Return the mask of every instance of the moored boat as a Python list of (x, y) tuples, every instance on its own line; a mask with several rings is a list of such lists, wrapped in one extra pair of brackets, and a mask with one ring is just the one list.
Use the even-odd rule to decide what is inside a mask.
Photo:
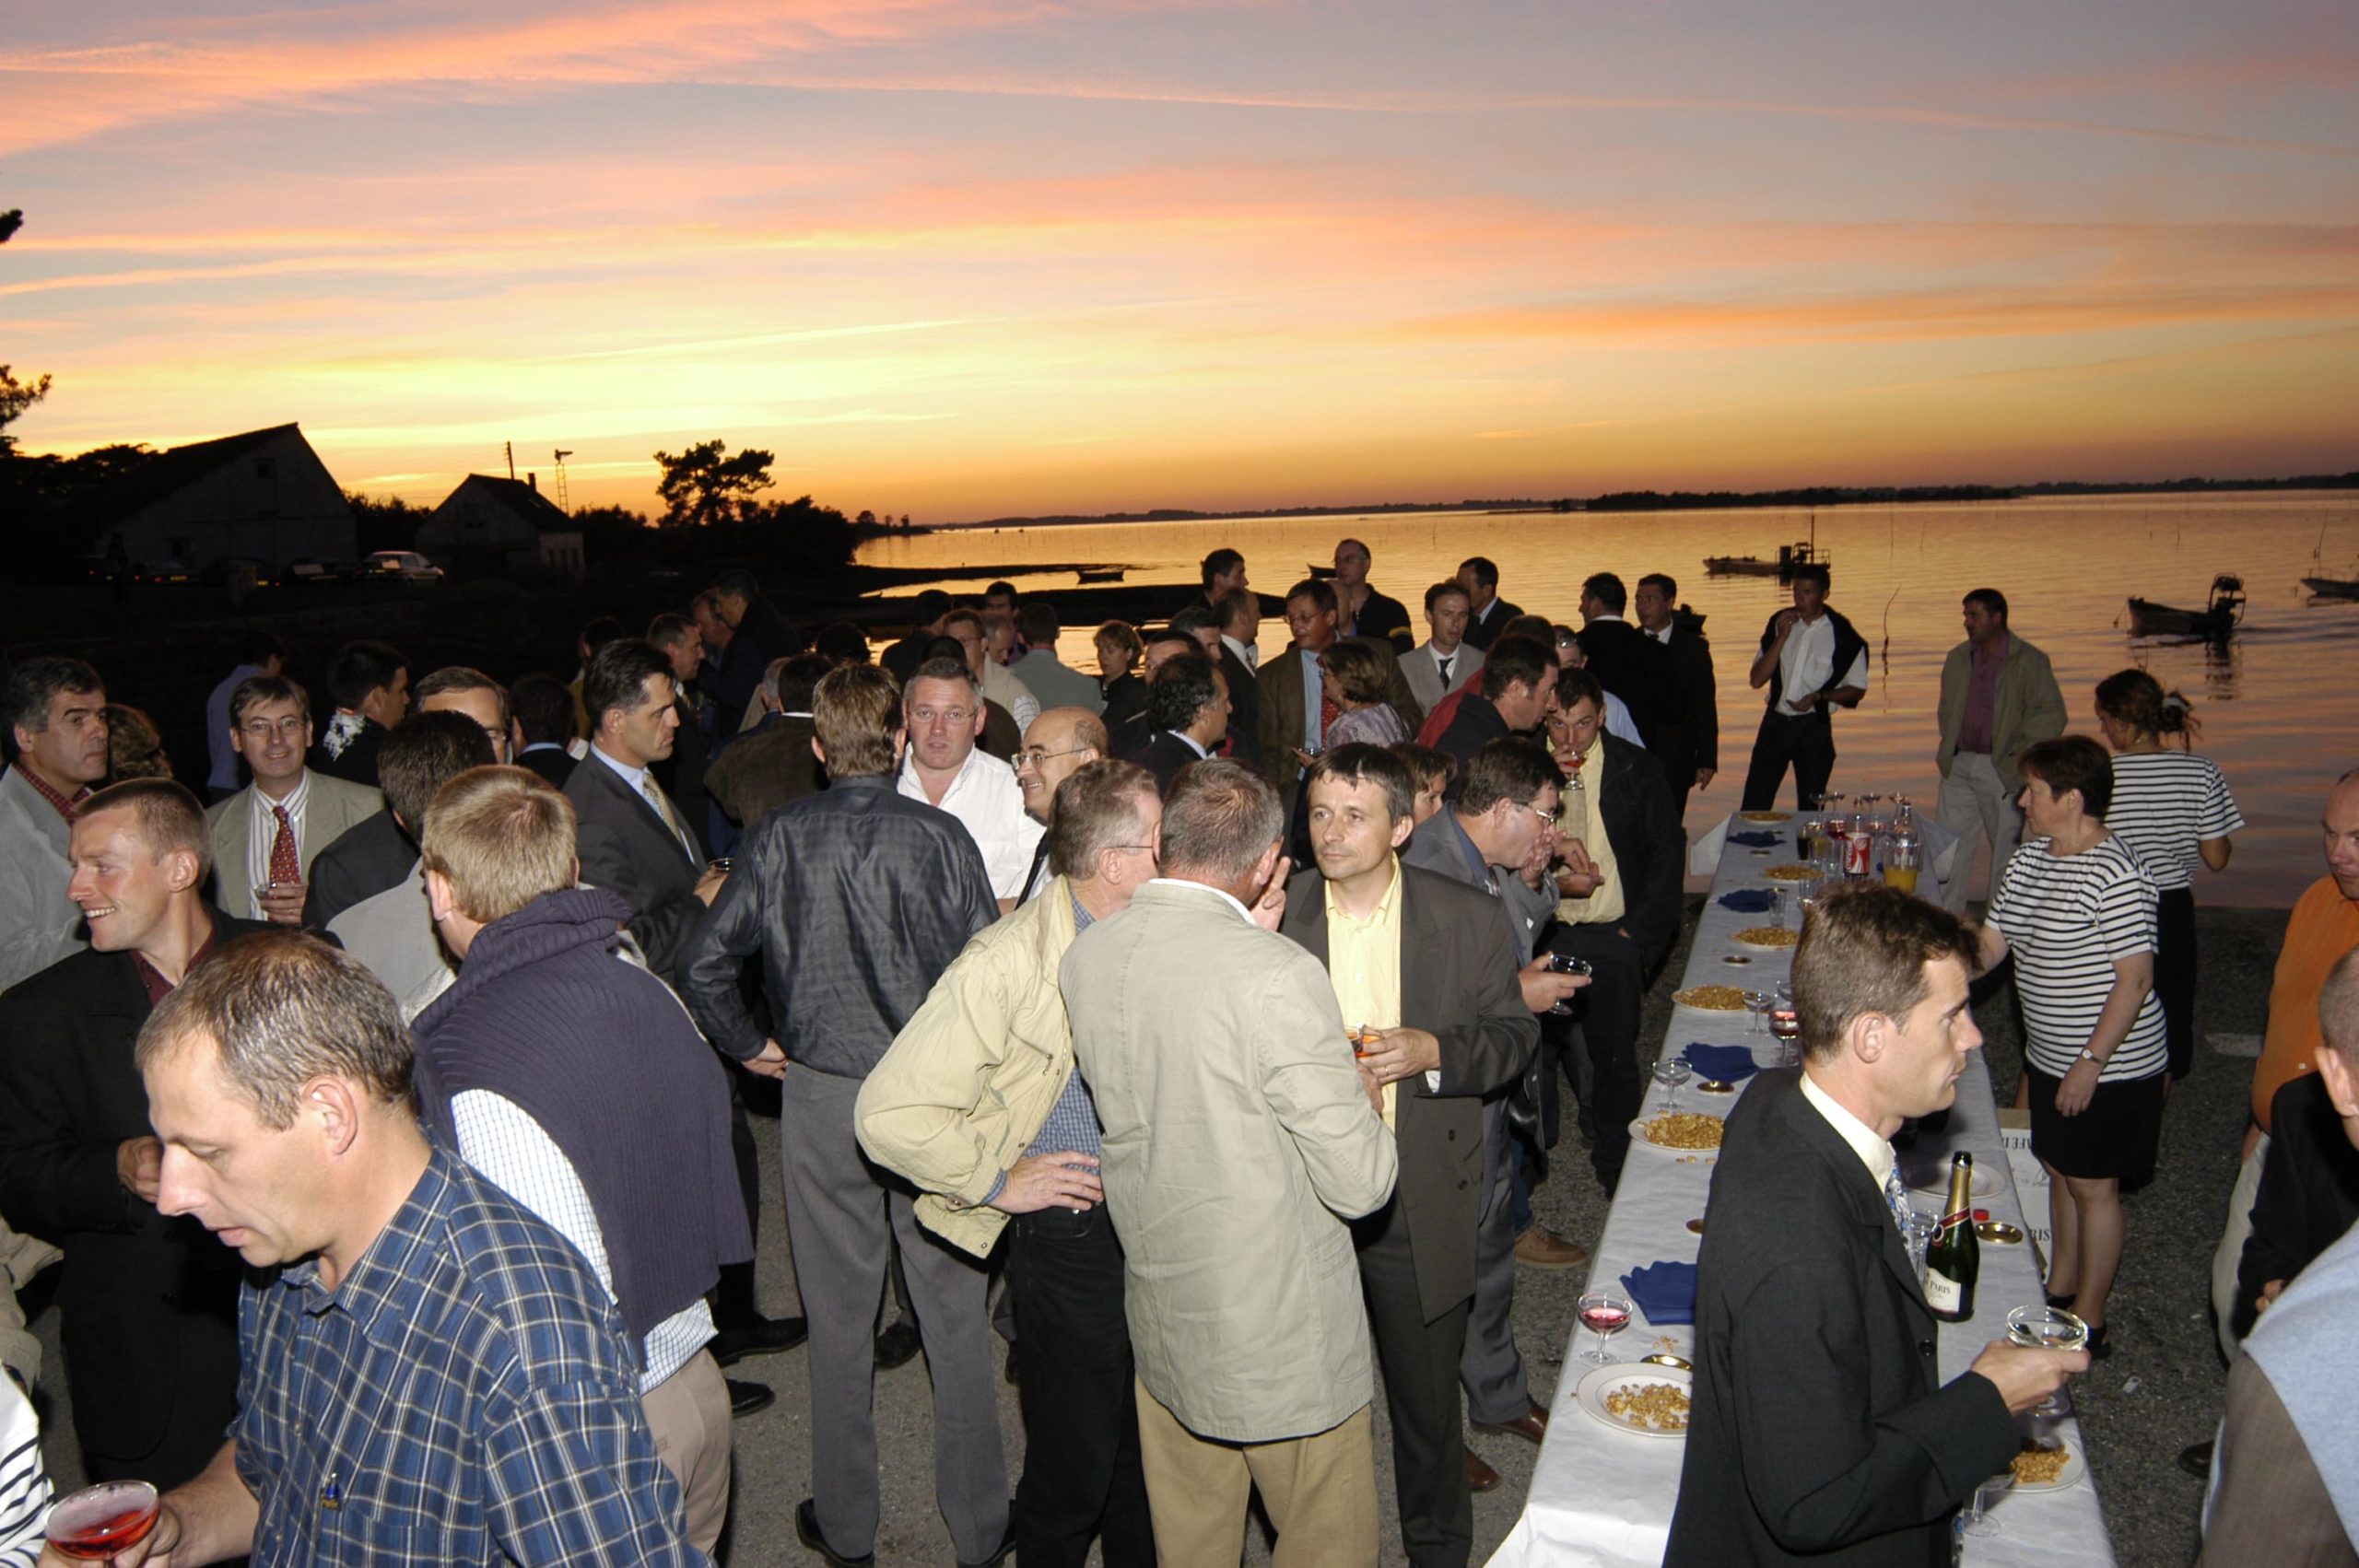
[(2224, 638), (2233, 633), (2240, 621), (2246, 603), (2242, 579), (2232, 574), (2219, 574), (2213, 579), (2208, 606), (2201, 611), (2169, 605), (2133, 596), (2127, 601), (2131, 635), (2135, 637), (2175, 637)]

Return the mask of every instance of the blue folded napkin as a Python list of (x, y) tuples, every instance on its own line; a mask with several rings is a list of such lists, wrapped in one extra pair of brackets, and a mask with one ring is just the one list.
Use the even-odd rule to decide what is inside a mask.
[(1722, 895), (1718, 901), (1721, 907), (1739, 913), (1766, 913), (1773, 907), (1774, 901), (1772, 893), (1768, 889), (1752, 888), (1742, 888)]
[(1761, 848), (1773, 847), (1784, 841), (1780, 835), (1766, 830), (1731, 831), (1726, 837), (1726, 843)]
[(1732, 1084), (1743, 1081), (1760, 1071), (1750, 1048), (1695, 1042), (1686, 1047), (1682, 1056), (1699, 1076)]
[(1694, 1323), (1696, 1293), (1697, 1270), (1696, 1264), (1666, 1260), (1649, 1264), (1621, 1276), (1621, 1283), (1649, 1323), (1657, 1328)]

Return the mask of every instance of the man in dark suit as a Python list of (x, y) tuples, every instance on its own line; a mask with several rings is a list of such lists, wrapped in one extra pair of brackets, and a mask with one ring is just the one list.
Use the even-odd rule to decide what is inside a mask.
[(318, 931), (353, 906), (402, 883), (418, 859), (417, 847), (386, 809), (381, 809), (340, 834), (313, 860), (302, 911), (303, 929)]
[[(701, 633), (687, 617), (669, 614), (657, 615), (650, 624), (647, 640), (668, 657), (675, 681), (675, 706), (679, 720), (671, 755), (652, 764), (652, 770), (682, 816), (700, 851), (710, 852), (711, 845), (707, 775), (712, 750), (713, 716), (710, 701), (689, 685), (703, 670)], [(733, 726), (738, 716), (729, 716)]]
[(2293, 1279), (2359, 1222), (2359, 1149), (2353, 1148), (2327, 1082), (2319, 1073), (2307, 1072), (2292, 1079), (2278, 1090), (2271, 1106), (2271, 1134), (2264, 1151), (2260, 1183), (2252, 1209), (2252, 1229), (2241, 1254), (2231, 1329), (2239, 1340), (2250, 1333), (2258, 1317)]
[(1667, 650), (1672, 666), (1673, 708), (1650, 747), (1671, 789), (1677, 815), (1683, 819), (1691, 790), (1708, 788), (1718, 770), (1719, 728), (1716, 679), (1709, 643), (1703, 635), (1701, 618), (1676, 611), (1677, 585), (1668, 574), (1653, 573), (1640, 579), (1635, 596), (1635, 611), (1642, 632)]
[(1606, 690), (1620, 697), (1637, 726), (1642, 744), (1650, 751), (1659, 745), (1661, 728), (1676, 712), (1675, 684), (1670, 661), (1662, 648), (1625, 618), (1628, 593), (1622, 580), (1613, 573), (1597, 573), (1583, 583), (1580, 606), (1585, 625), (1576, 636), (1588, 669)]
[(775, 704), (756, 727), (740, 734), (719, 752), (707, 774), (707, 787), (721, 811), (741, 828), (748, 828), (773, 809), (827, 788), (826, 773), (811, 748), (816, 733), (812, 714), (813, 693), (817, 682), (830, 668), (825, 657), (805, 653), (784, 661), (777, 670), (775, 690), (765, 681), (765, 704)]
[(1806, 1052), (1803, 1068), (1761, 1073), (1731, 1115), (1712, 1183), (1699, 1263), (1694, 1404), (1665, 1568), (1812, 1562), (1919, 1568), (1951, 1560), (1951, 1516), (1982, 1480), (2005, 1468), (2020, 1445), (2014, 1421), (2088, 1363), (2087, 1352), (2026, 1349), (1995, 1339), (1958, 1379), (1937, 1385), (1936, 1327), (1902, 1243), (1892, 1203), (1902, 1200), (1890, 1139), (1905, 1120), (1950, 1106), (1966, 1054), (1981, 1043), (1967, 1003), (1974, 941), (1955, 916), (1895, 890), (1873, 884), (1838, 892), (1817, 905), (1794, 959), (1793, 980)]
[(794, 626), (763, 593), (752, 571), (734, 568), (720, 573), (710, 589), (722, 619), (732, 630), (727, 659), (708, 694), (715, 707), (716, 740), (736, 734), (756, 705), (755, 694), (771, 661), (801, 652), (804, 642)]
[(1500, 903), (1442, 876), (1401, 866), (1395, 852), (1412, 835), (1414, 786), (1406, 766), (1386, 749), (1350, 743), (1322, 755), (1308, 778), (1310, 835), (1318, 864), (1291, 882), (1281, 931), (1328, 965), (1346, 1024), (1372, 1028), (1356, 1048), (1384, 1088), (1380, 1111), (1397, 1137), (1400, 1176), (1392, 1198), (1354, 1226), (1361, 1275), (1388, 1398), (1403, 1544), (1415, 1568), (1463, 1568), (1472, 1554), (1473, 1522), (1458, 1375), (1476, 1281), (1476, 1230), (1485, 1188), (1483, 1097), (1520, 1077), (1537, 1042), (1537, 1029), (1516, 979), (1520, 959)]
[[(1334, 589), (1328, 582), (1306, 579), (1288, 591), (1285, 614), (1295, 642), (1283, 653), (1264, 658), (1256, 675), (1260, 755), (1256, 762), (1263, 777), (1291, 802), (1292, 790), (1305, 765), (1301, 757), (1320, 751), (1332, 710), (1325, 710), (1318, 657), (1338, 640), (1339, 609)], [(1408, 731), (1414, 733), (1424, 715), (1399, 668), (1398, 656), (1388, 640), (1364, 638), (1356, 639), (1377, 656), (1387, 701), (1396, 709)]]
[(1250, 766), (1257, 765), (1260, 755), (1258, 692), (1254, 667), (1246, 655), (1258, 652), (1257, 635), (1262, 614), (1259, 595), (1239, 591), (1224, 598), (1215, 608), (1217, 638), (1216, 656), (1227, 685), (1231, 707), (1228, 738), (1230, 756)]
[(1210, 756), (1228, 730), (1228, 683), (1213, 661), (1197, 653), (1184, 653), (1165, 661), (1146, 688), (1146, 719), (1156, 736), (1129, 757), (1155, 776), (1156, 793), (1168, 795), (1181, 768)]
[(564, 685), (549, 674), (534, 672), (520, 677), (511, 689), (511, 703), (522, 743), (514, 759), (517, 765), (525, 766), (562, 790), (577, 763), (566, 747), (575, 736), (572, 696)]
[(194, 1478), (220, 1449), (222, 1433), (236, 1412), (238, 1258), (190, 1219), (167, 1219), (154, 1207), (161, 1156), (132, 1047), (155, 1003), (222, 942), (265, 927), (221, 913), (203, 895), (213, 837), (196, 798), (172, 780), (133, 780), (89, 796), (72, 828), (73, 877), (67, 893), (89, 920), (91, 944), (0, 996), (0, 1204), (14, 1223), (65, 1247), (59, 1299), (75, 1424), (91, 1480), (142, 1479), (168, 1488)]
[(1470, 612), (1463, 641), (1486, 654), (1508, 623), (1523, 613), (1520, 606), (1501, 599), (1497, 591), (1498, 569), (1487, 557), (1476, 556), (1462, 562), (1456, 576), (1469, 596)]

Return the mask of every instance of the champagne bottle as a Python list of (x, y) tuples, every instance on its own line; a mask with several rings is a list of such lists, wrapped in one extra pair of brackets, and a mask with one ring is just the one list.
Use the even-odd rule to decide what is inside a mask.
[(1929, 1307), (1936, 1317), (1954, 1322), (1971, 1318), (1978, 1269), (1978, 1242), (1974, 1227), (1972, 1202), (1972, 1154), (1962, 1151), (1954, 1154), (1947, 1200), (1939, 1227), (1927, 1250), (1924, 1292)]

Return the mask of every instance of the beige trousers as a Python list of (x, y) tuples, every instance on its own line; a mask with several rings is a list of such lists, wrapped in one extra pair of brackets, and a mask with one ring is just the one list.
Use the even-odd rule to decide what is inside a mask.
[(684, 1493), (687, 1539), (710, 1557), (726, 1522), (731, 1480), (732, 1408), (722, 1371), (708, 1351), (700, 1351), (670, 1377), (642, 1396), (642, 1406), (660, 1459), (674, 1475)]
[(1234, 1568), (1239, 1558), (1250, 1493), (1257, 1486), (1278, 1536), (1272, 1556), (1273, 1568), (1368, 1568), (1378, 1558), (1378, 1506), (1373, 1459), (1371, 1407), (1365, 1406), (1336, 1427), (1312, 1435), (1262, 1444), (1231, 1444), (1204, 1439), (1191, 1432), (1138, 1381), (1136, 1390), (1143, 1457), (1159, 1568)]

